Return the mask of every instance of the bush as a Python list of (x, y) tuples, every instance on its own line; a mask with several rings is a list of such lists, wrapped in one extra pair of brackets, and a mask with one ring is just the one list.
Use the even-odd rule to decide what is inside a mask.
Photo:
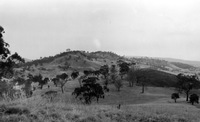
[(20, 115), (25, 114), (27, 115), (31, 113), (30, 112), (27, 108), (19, 108), (15, 107), (11, 107), (9, 108), (5, 108), (4, 113), (5, 115), (18, 114)]

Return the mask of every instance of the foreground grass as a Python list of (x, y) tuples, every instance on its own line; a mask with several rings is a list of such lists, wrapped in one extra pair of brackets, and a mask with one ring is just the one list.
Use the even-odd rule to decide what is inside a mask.
[[(170, 99), (170, 95), (174, 92), (172, 88), (167, 88), (151, 87), (145, 88), (145, 93), (141, 95), (141, 87), (135, 87), (131, 88), (127, 87), (123, 87), (120, 92), (116, 92), (115, 87), (110, 86), (110, 92), (106, 94), (105, 99), (101, 99), (99, 104), (93, 101), (92, 105), (84, 105), (76, 101), (71, 95), (74, 85), (72, 81), (72, 83), (68, 85), (65, 94), (60, 93), (50, 102), (46, 99), (41, 97), (42, 93), (50, 89), (39, 90), (34, 93), (34, 96), (28, 99), (24, 98), (14, 101), (9, 102), (5, 101), (0, 103), (0, 122), (200, 122), (200, 112), (199, 105), (192, 106), (192, 105), (186, 102), (184, 96), (177, 100), (177, 103)], [(121, 109), (117, 109), (117, 105), (120, 103), (121, 105)], [(11, 110), (15, 110), (12, 114)]]
[[(200, 109), (196, 108), (196, 107), (189, 104), (175, 103), (169, 103), (155, 102), (143, 104), (137, 104), (121, 105), (121, 109), (117, 109), (117, 105), (95, 105), (97, 104), (90, 105), (86, 105), (71, 103), (69, 101), (49, 102), (40, 97), (36, 97), (38, 98), (26, 99), (12, 102), (8, 103), (2, 103), (0, 107), (1, 114), (0, 115), (0, 122), (200, 122)], [(9, 109), (17, 108), (18, 109), (29, 110), (24, 112), (11, 114), (7, 114), (1, 110), (4, 108)]]

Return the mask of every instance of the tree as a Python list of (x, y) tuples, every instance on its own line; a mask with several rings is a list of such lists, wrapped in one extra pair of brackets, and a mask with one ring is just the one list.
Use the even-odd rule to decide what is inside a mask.
[(103, 76), (105, 82), (104, 83), (107, 88), (108, 82), (109, 70), (109, 66), (108, 65), (104, 65), (100, 67), (100, 72)]
[(29, 74), (28, 76), (30, 80), (31, 80), (36, 83), (39, 83), (37, 84), (41, 87), (39, 88), (42, 89), (44, 85), (48, 83), (49, 79), (50, 78), (44, 78), (43, 80), (43, 76), (41, 74), (33, 76), (34, 75)]
[(68, 75), (65, 73), (60, 74), (62, 75), (57, 75), (56, 78), (58, 78), (58, 85), (59, 83), (62, 91), (63, 94), (64, 92), (64, 86), (67, 82), (69, 79), (68, 80)]
[(83, 80), (82, 83), (83, 81), (83, 86), (75, 88), (73, 93), (72, 94), (72, 95), (76, 95), (76, 98), (80, 98), (78, 99), (80, 100), (84, 103), (89, 104), (91, 104), (92, 100), (96, 98), (96, 99), (98, 103), (99, 98), (104, 98), (104, 92), (102, 86), (98, 83), (97, 82), (98, 78), (96, 77), (88, 77), (88, 78)]
[(59, 80), (58, 78), (53, 78), (52, 80), (55, 86), (57, 87)]
[(3, 33), (5, 33), (4, 28), (0, 26), (0, 60), (1, 58), (0, 63), (0, 78), (4, 77), (11, 78), (13, 75), (13, 68), (16, 64), (21, 62), (25, 62), (23, 58), (22, 58), (16, 53), (12, 54), (11, 56), (10, 52), (9, 48), (8, 50), (9, 44), (4, 41), (3, 37)]
[(200, 83), (198, 77), (195, 75), (185, 75), (181, 73), (177, 75), (177, 77), (178, 81), (176, 85), (176, 89), (180, 92), (181, 92), (183, 91), (186, 95), (186, 101), (188, 101), (190, 91), (195, 88), (200, 88)]
[(129, 69), (130, 64), (125, 62), (121, 62), (117, 65), (120, 67), (120, 75), (122, 80), (123, 78), (123, 76), (128, 73), (128, 72), (130, 68)]
[(149, 71), (145, 69), (140, 69), (139, 71), (139, 69), (135, 71), (136, 79), (136, 81), (137, 85), (141, 85), (142, 87), (142, 92), (140, 93), (144, 93), (144, 90), (146, 89), (144, 89), (148, 82), (148, 78), (149, 79), (147, 75), (145, 74)]
[(86, 70), (83, 71), (83, 72), (85, 76), (88, 76), (90, 73), (90, 71)]
[(116, 65), (112, 65), (110, 71), (110, 78), (112, 83), (115, 83), (116, 80), (118, 76), (117, 77), (117, 72)]
[(129, 83), (129, 87), (133, 87), (134, 83), (137, 81), (136, 74), (136, 69), (133, 68), (129, 70), (127, 74), (127, 80)]
[(179, 98), (180, 98), (178, 93), (174, 93), (171, 95), (171, 99), (175, 99), (174, 100), (176, 104), (176, 100)]
[(40, 84), (42, 90), (44, 84), (45, 85), (48, 83), (49, 79), (50, 78), (45, 77), (44, 79), (39, 82), (39, 86)]
[(114, 84), (117, 89), (118, 93), (123, 86), (123, 82), (122, 79), (119, 79), (115, 80)]
[(76, 79), (79, 75), (79, 72), (77, 71), (75, 71), (71, 73), (71, 77), (72, 79)]
[(15, 53), (11, 55), (9, 48), (8, 50), (9, 44), (4, 41), (3, 37), (3, 33), (5, 33), (4, 29), (1, 25), (0, 28), (0, 93), (2, 96), (2, 93), (9, 93), (7, 92), (11, 93), (12, 89), (9, 88), (13, 88), (12, 85), (13, 85), (12, 83), (8, 83), (2, 80), (2, 77), (10, 78), (13, 77), (14, 73), (13, 71), (14, 65), (15, 67), (17, 63), (21, 63), (25, 62), (23, 58), (22, 58), (16, 53)]

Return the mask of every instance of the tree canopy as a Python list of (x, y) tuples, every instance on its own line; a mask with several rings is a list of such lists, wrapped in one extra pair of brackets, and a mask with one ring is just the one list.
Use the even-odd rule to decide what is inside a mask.
[(0, 63), (0, 78), (5, 77), (12, 77), (13, 75), (13, 67), (14, 67), (16, 63), (23, 62), (24, 62), (24, 59), (20, 57), (17, 53), (15, 53), (11, 55), (11, 53), (9, 49), (8, 50), (9, 44), (4, 41), (3, 37), (3, 33), (5, 33), (4, 29), (1, 25), (0, 27), (0, 60), (1, 58)]
[(120, 68), (120, 73), (122, 80), (123, 78), (123, 76), (128, 73), (128, 72), (130, 68), (129, 69), (130, 64), (125, 62), (121, 62), (121, 60), (118, 64), (118, 65)]
[(200, 83), (198, 77), (195, 75), (185, 75), (181, 73), (177, 75), (178, 81), (176, 85), (177, 90), (180, 92), (184, 92), (186, 95), (186, 101), (188, 101), (190, 91), (195, 88), (200, 88)]
[(99, 98), (104, 98), (104, 92), (102, 86), (98, 83), (97, 82), (98, 78), (96, 77), (88, 77), (88, 78), (83, 80), (82, 83), (83, 81), (83, 86), (75, 88), (73, 93), (72, 94), (72, 95), (76, 95), (76, 98), (80, 98), (78, 99), (80, 100), (84, 103), (89, 104), (93, 101), (92, 100), (96, 98), (96, 99), (98, 103)]

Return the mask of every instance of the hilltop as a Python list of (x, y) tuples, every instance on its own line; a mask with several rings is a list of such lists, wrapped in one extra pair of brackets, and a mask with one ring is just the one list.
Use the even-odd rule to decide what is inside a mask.
[(107, 52), (99, 51), (95, 52), (77, 51), (66, 51), (68, 52), (63, 52), (54, 56), (45, 57), (35, 60), (31, 61), (19, 66), (21, 68), (26, 72), (29, 72), (35, 74), (41, 73), (48, 76), (53, 77), (58, 72), (69, 72), (73, 71), (94, 70), (99, 69), (102, 65), (109, 64), (107, 65), (116, 64), (117, 60), (124, 58), (112, 52)]

